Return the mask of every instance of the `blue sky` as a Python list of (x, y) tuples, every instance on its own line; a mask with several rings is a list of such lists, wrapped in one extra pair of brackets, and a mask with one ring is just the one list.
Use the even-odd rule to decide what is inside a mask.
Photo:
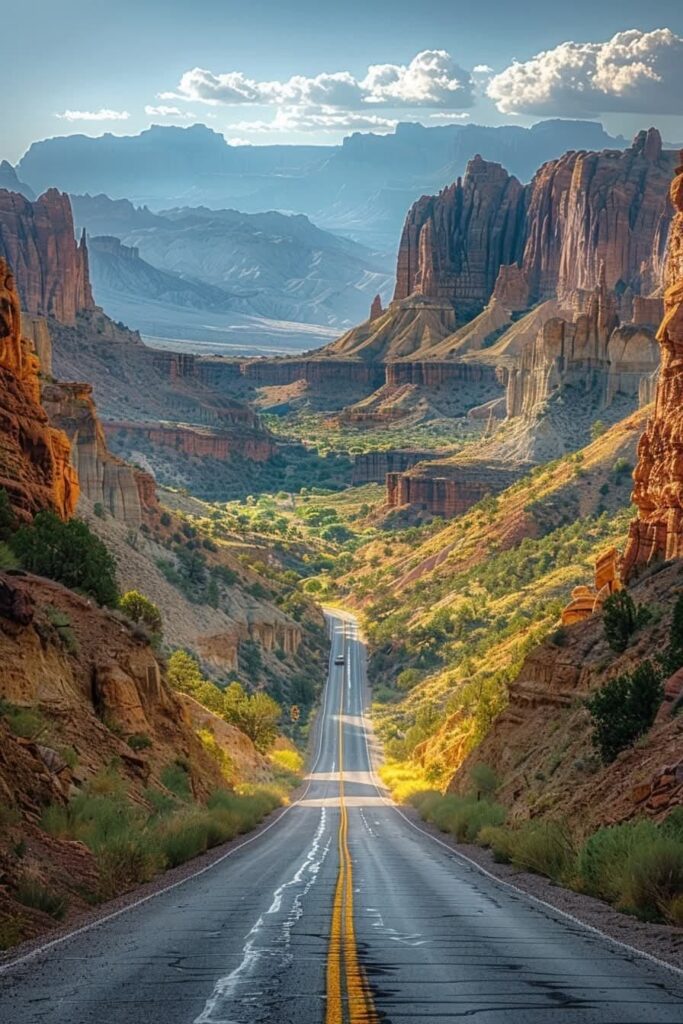
[(320, 0), (251, 0), (247, 3), (230, 0), (65, 0), (22, 0), (3, 15), (5, 112), (0, 127), (0, 157), (16, 161), (33, 140), (59, 134), (135, 133), (153, 123), (206, 123), (233, 141), (334, 143), (353, 130), (391, 131), (397, 120), (419, 120), (426, 124), (457, 122), (530, 124), (544, 116), (583, 116), (601, 119), (610, 130), (630, 135), (645, 124), (658, 123), (668, 140), (683, 140), (683, 1), (674, 0), (574, 0), (560, 5), (543, 0), (490, 0), (486, 3), (456, 0), (347, 0), (343, 3)]

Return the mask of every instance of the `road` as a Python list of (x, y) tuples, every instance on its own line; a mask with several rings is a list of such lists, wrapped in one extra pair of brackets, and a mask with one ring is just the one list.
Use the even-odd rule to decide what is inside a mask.
[[(330, 615), (332, 641), (329, 677), (319, 727), (319, 748), (305, 795), (268, 829), (199, 874), (0, 971), (0, 1020), (11, 1024), (345, 1024), (378, 1021), (401, 1023), (473, 1020), (480, 1024), (663, 1024), (683, 1021), (683, 976), (627, 951), (487, 876), (421, 832), (384, 799), (371, 774), (364, 714), (365, 651), (352, 616)], [(345, 665), (336, 667), (333, 658), (344, 652)]]

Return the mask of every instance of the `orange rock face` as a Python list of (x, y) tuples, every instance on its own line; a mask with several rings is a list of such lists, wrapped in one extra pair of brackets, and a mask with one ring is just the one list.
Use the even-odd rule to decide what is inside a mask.
[(73, 325), (79, 312), (95, 308), (90, 284), (87, 249), (84, 236), (78, 245), (75, 240), (73, 218), (69, 196), (51, 188), (34, 203), (17, 193), (0, 190), (0, 255), (13, 267), (23, 309), (30, 314), (53, 317), (64, 324)]
[(51, 508), (67, 519), (75, 510), (79, 492), (78, 477), (70, 462), (70, 445), (66, 435), (50, 426), (45, 412), (40, 403), (40, 386), (38, 376), (38, 362), (29, 343), (22, 338), (19, 297), (13, 276), (6, 262), (0, 258), (0, 486), (5, 489), (16, 512), (22, 518), (29, 518), (41, 509)]
[(670, 191), (671, 198), (676, 214), (671, 228), (666, 274), (665, 313), (657, 337), (661, 350), (661, 361), (655, 401), (655, 410), (639, 443), (633, 500), (638, 509), (638, 517), (632, 522), (624, 562), (624, 575), (627, 580), (652, 561), (683, 557), (683, 166), (679, 166)]

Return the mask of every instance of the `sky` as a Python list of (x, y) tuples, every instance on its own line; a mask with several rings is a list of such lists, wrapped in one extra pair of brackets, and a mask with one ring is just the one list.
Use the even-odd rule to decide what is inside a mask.
[(683, 0), (574, 0), (559, 5), (544, 0), (341, 0), (62, 0), (16, 0), (3, 14), (3, 84), (5, 103), (0, 129), (0, 157), (15, 163), (34, 140), (63, 134), (136, 134), (150, 125), (206, 123), (235, 144), (307, 143), (334, 144), (353, 131), (392, 132), (397, 121), (419, 121), (427, 125), (461, 123), (530, 125), (544, 117), (583, 117), (600, 120), (612, 132), (631, 136), (640, 128), (655, 123), (670, 142), (683, 141)]

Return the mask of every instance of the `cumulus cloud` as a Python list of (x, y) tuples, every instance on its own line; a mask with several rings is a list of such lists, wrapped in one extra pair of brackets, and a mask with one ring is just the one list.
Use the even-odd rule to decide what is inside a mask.
[(607, 42), (589, 43), (565, 42), (526, 61), (513, 63), (490, 80), (486, 93), (503, 113), (521, 113), (545, 116), (591, 116), (609, 112), (663, 114), (680, 114), (683, 89), (683, 38), (666, 28), (648, 32), (634, 29), (620, 32)]
[(465, 108), (474, 103), (473, 83), (470, 73), (459, 66), (446, 50), (426, 50), (419, 53), (407, 64), (378, 64), (369, 66), (366, 75), (359, 79), (347, 71), (323, 72), (313, 77), (297, 75), (282, 81), (257, 81), (236, 70), (218, 74), (200, 67), (184, 72), (176, 90), (159, 94), (161, 100), (183, 100), (214, 105), (274, 105), (280, 107), (319, 107), (359, 110), (369, 106), (400, 107)]
[(123, 121), (129, 119), (130, 115), (128, 111), (118, 111), (106, 108), (101, 108), (97, 111), (67, 110), (54, 116), (58, 118), (72, 122), (77, 121)]
[(177, 106), (157, 105), (146, 105), (144, 109), (147, 116), (170, 117), (186, 119), (194, 119), (195, 115), (189, 111), (181, 111)]
[(466, 112), (439, 112), (429, 114), (429, 119), (445, 123), (466, 121), (470, 118), (470, 114)]
[(489, 74), (493, 73), (494, 69), (487, 64), (478, 64), (473, 67), (472, 72), (474, 74)]

